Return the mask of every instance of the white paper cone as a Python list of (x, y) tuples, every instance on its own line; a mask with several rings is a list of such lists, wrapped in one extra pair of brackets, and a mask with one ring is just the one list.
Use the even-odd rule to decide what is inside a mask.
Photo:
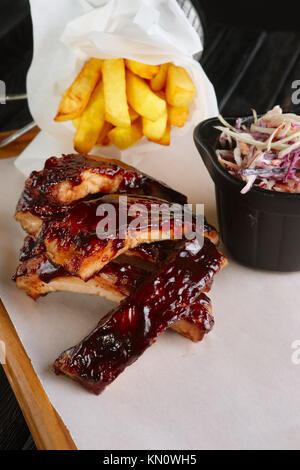
[[(63, 92), (74, 79), (87, 59), (91, 57), (105, 58), (120, 57), (156, 64), (171, 62), (185, 67), (196, 85), (196, 94), (191, 104), (189, 118), (184, 128), (172, 128), (171, 145), (166, 149), (144, 138), (134, 147), (122, 152), (115, 148), (94, 148), (91, 153), (113, 156), (134, 164), (141, 159), (141, 155), (161, 153), (161, 158), (168, 153), (175, 160), (182, 159), (182, 151), (192, 139), (193, 128), (202, 120), (217, 115), (218, 110), (214, 90), (202, 68), (191, 56), (202, 49), (201, 41), (175, 0), (95, 0), (91, 1), (73, 0), (31, 0), (34, 40), (34, 54), (27, 80), (28, 103), (34, 120), (42, 130), (59, 141), (64, 151), (73, 152), (73, 139), (75, 130), (71, 122), (59, 123), (53, 121)], [(33, 165), (28, 164), (27, 155), (31, 150), (29, 146), (24, 156), (17, 160), (16, 165), (27, 176)], [(38, 167), (53, 153), (51, 148), (45, 148), (44, 153), (36, 156)]]

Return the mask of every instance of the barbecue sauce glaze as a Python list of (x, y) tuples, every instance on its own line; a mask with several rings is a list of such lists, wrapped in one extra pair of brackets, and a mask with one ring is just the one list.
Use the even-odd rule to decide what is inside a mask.
[(78, 345), (64, 352), (54, 363), (54, 368), (57, 374), (63, 373), (68, 375), (96, 394), (100, 394), (106, 386), (113, 382), (124, 369), (135, 361), (150, 346), (155, 342), (156, 338), (175, 322), (183, 318), (186, 312), (201, 299), (202, 291), (220, 268), (224, 259), (223, 256), (209, 240), (205, 238), (203, 248), (200, 247), (197, 241), (183, 241), (178, 250), (170, 255), (160, 268), (149, 276), (128, 299), (124, 300), (117, 308), (103, 318), (93, 332)]
[[(142, 173), (135, 169), (114, 161), (93, 159), (77, 154), (71, 154), (69, 155), (64, 155), (60, 158), (52, 157), (47, 160), (42, 171), (33, 171), (26, 182), (24, 197), (24, 203), (30, 203), (30, 198), (37, 200), (40, 198), (49, 202), (49, 213), (56, 211), (55, 203), (58, 203), (57, 190), (59, 184), (67, 182), (74, 187), (82, 183), (83, 172), (87, 170), (93, 173), (104, 176), (112, 181), (116, 180), (120, 181), (117, 190), (118, 193), (149, 195), (163, 199), (170, 202), (175, 202), (180, 204), (184, 204), (188, 201), (185, 196), (162, 183)], [(108, 193), (103, 179), (103, 187), (99, 189), (99, 193)]]
[[(126, 204), (122, 205), (120, 201), (121, 195), (107, 195), (95, 200), (87, 201), (80, 201), (69, 210), (62, 220), (52, 219), (44, 222), (43, 229), (41, 236), (47, 245), (54, 241), (56, 245), (56, 250), (69, 256), (67, 269), (73, 274), (77, 273), (82, 263), (87, 257), (98, 256), (103, 262), (107, 262), (105, 251), (109, 245), (109, 256), (111, 260), (127, 246), (126, 242), (130, 237), (135, 238), (141, 232), (145, 241), (151, 241), (151, 230), (158, 230), (168, 238), (168, 231), (174, 230), (176, 238), (182, 238), (184, 230), (189, 231), (193, 228), (193, 222), (186, 222), (176, 218), (169, 218), (160, 217), (157, 221), (152, 219), (151, 215), (153, 207), (160, 208), (162, 201), (153, 198), (128, 196)], [(108, 231), (99, 236), (98, 225), (103, 220), (112, 221), (111, 226), (107, 226)], [(105, 211), (108, 204), (110, 212), (100, 215), (97, 209), (101, 208)], [(138, 205), (144, 209), (140, 212), (129, 214)], [(139, 215), (139, 224), (135, 223)], [(169, 207), (171, 203), (164, 203)], [(110, 228), (115, 230), (110, 233)], [(106, 227), (103, 221), (104, 229)]]

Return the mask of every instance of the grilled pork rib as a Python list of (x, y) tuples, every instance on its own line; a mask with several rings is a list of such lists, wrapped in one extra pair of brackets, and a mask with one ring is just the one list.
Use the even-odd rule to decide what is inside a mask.
[(114, 310), (105, 316), (92, 333), (76, 346), (65, 351), (54, 363), (54, 368), (57, 374), (64, 374), (79, 382), (86, 388), (96, 394), (100, 394), (106, 386), (113, 382), (123, 370), (137, 360), (149, 346), (153, 344), (158, 336), (176, 322), (185, 318), (186, 312), (191, 310), (201, 298), (203, 290), (225, 263), (225, 258), (207, 238), (201, 248), (196, 239), (192, 241), (183, 241), (180, 248), (169, 256), (165, 262), (142, 283), (130, 297), (125, 300)]
[[(148, 270), (136, 266), (127, 262), (112, 262), (108, 264), (98, 273), (86, 282), (75, 276), (72, 276), (62, 268), (55, 265), (48, 260), (45, 254), (39, 254), (22, 262), (19, 267), (14, 277), (17, 284), (18, 288), (23, 290), (34, 299), (58, 291), (95, 295), (118, 303), (127, 297), (130, 296), (149, 274)], [(174, 324), (171, 328), (180, 334), (196, 342), (202, 340), (204, 336), (212, 329), (214, 322), (211, 312), (211, 304), (209, 298), (203, 293), (200, 303), (195, 306), (191, 312), (187, 312), (185, 319)]]
[(85, 282), (79, 278), (71, 275), (61, 267), (55, 265), (47, 258), (45, 254), (40, 254), (28, 259), (20, 264), (14, 277), (18, 287), (26, 291), (28, 295), (34, 299), (52, 292), (61, 291), (66, 291), (99, 296), (115, 302), (119, 302), (135, 290), (138, 284), (148, 275), (147, 271), (132, 264), (112, 262), (108, 264), (98, 273), (93, 276), (89, 281)]
[[(145, 263), (151, 264), (163, 260), (174, 248), (174, 241), (164, 241), (162, 242), (142, 244), (133, 249), (126, 252), (124, 256), (126, 258), (130, 257), (135, 260), (134, 264), (136, 265), (138, 260), (142, 260), (140, 264), (144, 267)], [(25, 238), (23, 246), (20, 251), (19, 257), (19, 261), (23, 262), (39, 254), (44, 254), (46, 250), (42, 234), (36, 237), (29, 235)], [(118, 260), (122, 258), (119, 256)]]
[(188, 201), (185, 196), (162, 183), (119, 161), (101, 157), (85, 156), (77, 154), (65, 155), (60, 158), (53, 157), (48, 159), (45, 164), (44, 169), (38, 172), (34, 171), (26, 181), (24, 190), (17, 205), (16, 218), (28, 233), (37, 234), (41, 224), (41, 220), (51, 217), (58, 216), (67, 210), (66, 206), (73, 202), (95, 194), (118, 193), (149, 195), (171, 202), (184, 204)]
[[(98, 197), (102, 194), (109, 193), (147, 195), (167, 201), (179, 204), (184, 204), (188, 201), (186, 197), (163, 183), (158, 181), (119, 161), (104, 158), (71, 154), (60, 158), (52, 157), (46, 161), (44, 169), (39, 172), (33, 172), (26, 181), (24, 190), (17, 205), (15, 218), (27, 233), (37, 236), (42, 227), (43, 220), (63, 218), (73, 203), (83, 198), (89, 200)], [(214, 228), (205, 222), (205, 227), (207, 234), (216, 245), (219, 241), (218, 234)]]
[[(85, 281), (101, 270), (103, 266), (123, 253), (141, 244), (165, 240), (181, 238), (192, 230), (194, 221), (182, 220), (171, 213), (169, 221), (161, 216), (156, 219), (151, 217), (153, 208), (159, 210), (162, 203), (169, 208), (173, 205), (157, 199), (146, 197), (128, 196), (126, 204), (121, 206), (120, 197), (116, 195), (108, 195), (92, 201), (82, 201), (73, 206), (62, 220), (51, 220), (44, 223), (41, 235), (45, 244), (47, 255), (53, 263), (64, 267), (70, 274), (77, 275)], [(113, 234), (103, 232), (103, 237), (99, 237), (99, 222), (103, 222), (108, 218), (115, 221)], [(112, 211), (112, 215), (110, 214), (101, 219), (97, 209)], [(137, 212), (140, 216), (137, 224)], [(120, 219), (124, 217), (124, 222)]]
[(170, 252), (174, 250), (174, 245), (178, 242), (159, 242), (155, 244), (140, 245), (137, 249), (126, 252), (123, 256), (119, 257), (113, 262), (106, 264), (100, 272), (96, 273), (90, 280), (86, 282), (77, 277), (73, 276), (61, 266), (57, 266), (47, 258), (45, 246), (42, 237), (27, 236), (25, 240), (19, 256), (20, 264), (13, 278), (16, 282), (19, 289), (25, 290), (28, 295), (35, 299), (51, 292), (60, 291), (66, 291), (77, 292), (96, 295), (118, 302), (131, 293), (137, 286), (155, 267), (155, 263), (166, 258)]
[(38, 196), (46, 197), (48, 200), (62, 204), (69, 204), (74, 201), (84, 198), (89, 194), (102, 193), (108, 194), (115, 193), (130, 193), (144, 195), (150, 195), (171, 202), (175, 202), (180, 204), (184, 204), (188, 201), (185, 196), (164, 184), (128, 165), (120, 161), (96, 156), (84, 156), (77, 154), (71, 154), (69, 155), (64, 155), (60, 158), (52, 157), (47, 160), (43, 170), (39, 172), (33, 172), (26, 183), (26, 187), (38, 192)]

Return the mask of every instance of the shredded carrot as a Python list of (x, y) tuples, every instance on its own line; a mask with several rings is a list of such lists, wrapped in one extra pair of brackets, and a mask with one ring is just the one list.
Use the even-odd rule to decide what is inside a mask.
[(295, 193), (297, 192), (292, 188), (286, 184), (282, 184), (278, 183), (274, 185), (274, 188), (282, 189), (284, 192)]

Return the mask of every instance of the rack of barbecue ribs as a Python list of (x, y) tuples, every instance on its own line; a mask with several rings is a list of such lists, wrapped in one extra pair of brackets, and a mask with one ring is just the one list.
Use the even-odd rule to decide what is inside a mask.
[[(54, 371), (58, 374), (64, 374), (75, 380), (94, 393), (99, 394), (128, 366), (134, 362), (168, 327), (197, 343), (213, 328), (214, 322), (210, 300), (207, 295), (212, 286), (214, 276), (226, 263), (226, 258), (216, 249), (219, 239), (217, 231), (205, 221), (201, 227), (204, 241), (196, 236), (199, 229), (194, 215), (186, 220), (178, 216), (178, 212), (187, 201), (186, 197), (168, 186), (121, 162), (104, 158), (72, 154), (48, 159), (43, 170), (32, 173), (25, 183), (25, 187), (17, 206), (15, 218), (27, 233), (20, 255), (20, 263), (13, 278), (18, 286), (34, 299), (57, 291), (74, 292), (106, 298), (118, 304), (114, 310), (105, 315), (88, 337), (79, 344), (61, 354), (54, 364)], [(104, 225), (111, 218), (110, 209), (114, 216), (113, 232)], [(157, 210), (158, 216), (154, 219), (148, 215)], [(169, 217), (165, 219), (162, 207), (167, 210)]]

